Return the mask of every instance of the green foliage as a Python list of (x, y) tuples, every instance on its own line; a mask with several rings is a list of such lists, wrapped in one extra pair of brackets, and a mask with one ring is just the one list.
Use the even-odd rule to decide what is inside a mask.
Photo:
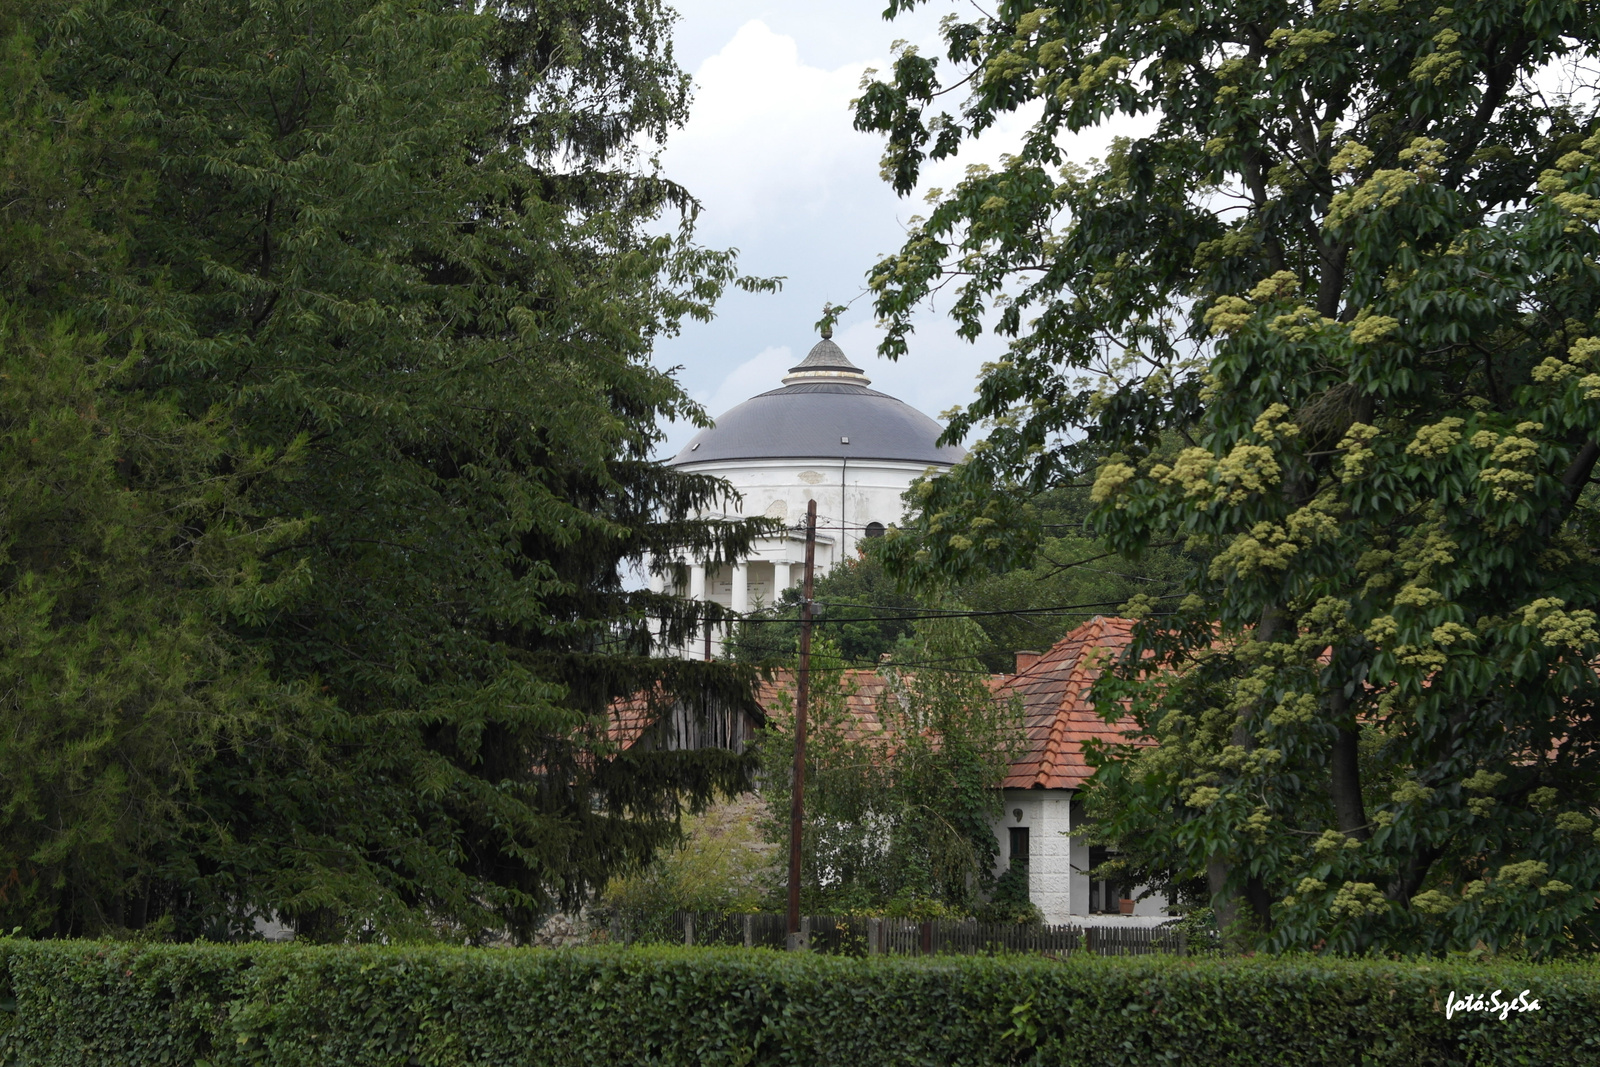
[[(1003, 673), (1015, 670), (1014, 653), (1020, 650), (1046, 651), (1068, 631), (1092, 616), (1117, 614), (1127, 602), (1142, 598), (1155, 606), (1178, 588), (1186, 568), (1184, 559), (1168, 545), (1156, 545), (1133, 560), (1111, 550), (1089, 523), (1090, 505), (1085, 487), (1048, 489), (1025, 502), (1026, 520), (1008, 531), (1008, 559), (991, 570), (983, 564), (957, 585), (957, 599), (974, 611), (997, 612), (974, 619), (988, 640), (982, 661), (991, 669)], [(928, 538), (914, 535), (898, 537), (890, 547), (897, 569), (930, 576), (914, 557)], [(1038, 609), (1067, 608), (1066, 614)]]
[(1030, 899), (1028, 891), (1028, 870), (1025, 864), (1012, 863), (994, 881), (988, 900), (974, 910), (975, 917), (981, 922), (998, 923), (1037, 924), (1042, 923), (1042, 914)]
[(0, 7), (8, 113), (0, 121), (0, 280), (5, 497), (0, 519), (0, 724), (6, 736), (0, 809), (0, 921), (41, 935), (149, 927), (182, 937), (246, 935), (256, 914), (278, 913), (308, 938), (524, 935), (552, 905), (573, 904), (675, 839), (680, 811), (745, 786), (747, 763), (730, 753), (615, 753), (605, 737), (609, 702), (637, 691), (748, 700), (748, 671), (652, 658), (652, 630), (678, 641), (717, 608), (622, 588), (625, 567), (679, 548), (720, 559), (742, 550), (758, 526), (694, 521), (726, 487), (651, 463), (661, 419), (705, 417), (648, 355), (653, 341), (709, 309), (725, 286), (772, 287), (737, 275), (732, 260), (658, 224), (688, 197), (636, 158), (639, 137), (661, 138), (685, 117), (688, 84), (664, 41), (670, 15), (652, 3), (388, 4), (283, 0), (245, 7), (54, 2)]
[[(926, 487), (915, 543), (928, 572), (956, 573), (1013, 549), (971, 531), (1016, 515), (1020, 496), (1094, 467), (1095, 523), (1110, 547), (1130, 555), (1179, 540), (1191, 558), (1176, 616), (1149, 619), (1132, 656), (1099, 690), (1108, 713), (1125, 700), (1158, 748), (1104, 752), (1092, 809), (1133, 867), (1182, 881), (1204, 876), (1224, 926), (1244, 918), (1261, 944), (1358, 952), (1374, 946), (1443, 952), (1482, 943), (1543, 953), (1596, 948), (1600, 849), (1595, 840), (1600, 574), (1592, 477), (1600, 450), (1600, 130), (1595, 93), (1576, 72), (1600, 50), (1600, 12), (1591, 2), (1329, 4), (1259, 0), (1164, 10), (1142, 5), (1000, 6), (992, 18), (945, 23), (949, 62), (973, 79), (962, 114), (925, 116), (941, 88), (936, 60), (908, 52), (861, 98), (857, 124), (890, 134), (886, 170), (905, 192), (920, 168), (1025, 104), (1039, 109), (1021, 151), (938, 196), (902, 251), (872, 272), (890, 356), (902, 350), (913, 307), (952, 269), (963, 273), (952, 314), (975, 337), (990, 309), (1010, 344), (950, 433), (987, 428), (963, 469)], [(1116, 144), (1104, 162), (1067, 161), (1063, 137), (1111, 115), (1155, 115), (1152, 133)]]
[[(846, 561), (814, 581), (817, 626), (824, 629), (844, 660), (859, 666), (875, 665), (882, 656), (896, 649), (911, 632), (919, 599), (898, 589), (885, 572), (874, 539), (865, 542), (862, 556)], [(732, 651), (739, 661), (770, 663), (791, 660), (799, 641), (800, 588), (783, 590), (776, 602), (752, 613), (753, 621), (739, 625)]]
[(683, 842), (676, 848), (664, 849), (647, 869), (614, 879), (605, 889), (600, 902), (605, 908), (654, 915), (680, 912), (755, 913), (774, 894), (782, 860), (779, 850), (761, 837), (759, 821), (764, 812), (763, 801), (749, 795), (731, 803), (717, 805), (685, 821)]
[[(271, 946), (149, 946), (10, 942), (0, 949), (0, 995), (11, 1010), (0, 1012), (0, 1057), (44, 1067), (92, 1062), (246, 1064), (578, 1065), (597, 1063), (967, 1065), (1256, 1065), (1268, 1060), (1314, 1066), (1590, 1063), (1598, 1041), (1589, 1022), (1600, 999), (1600, 977), (1592, 966), (1279, 960), (952, 958), (913, 960), (707, 949), (513, 950)], [(1500, 990), (1504, 1001), (1526, 989), (1540, 1009), (1501, 1018), (1484, 1014), (1444, 1016), (1446, 995)]]
[[(1021, 739), (1019, 706), (994, 700), (975, 654), (981, 636), (968, 619), (923, 619), (909, 647), (910, 668), (889, 659), (878, 668), (883, 683), (876, 693), (861, 693), (863, 675), (848, 675), (830, 641), (817, 641), (812, 656), (802, 856), (802, 905), (808, 912), (827, 914), (883, 914), (922, 918), (971, 914), (993, 883), (998, 844), (991, 822), (1000, 815), (1000, 783)], [(790, 781), (794, 755), (792, 701), (785, 693), (760, 740), (763, 792), (768, 802), (767, 839), (785, 849), (789, 840)]]
[(0, 469), (0, 712), (7, 739), (0, 752), (0, 911), (6, 923), (41, 932), (142, 925), (144, 918), (127, 907), (142, 882), (158, 876), (174, 828), (197, 823), (185, 803), (199, 765), (252, 730), (269, 696), (291, 710), (298, 700), (269, 684), (255, 658), (218, 625), (214, 588), (304, 528), (296, 523), (254, 523), (240, 510), (243, 485), (275, 476), (288, 456), (239, 456), (229, 470), (218, 469), (224, 450), (221, 419), (186, 417), (168, 397), (136, 389), (142, 344), (114, 344), (78, 303), (90, 292), (105, 292), (126, 277), (126, 224), (148, 202), (152, 176), (138, 169), (144, 151), (125, 97), (70, 99), (48, 86), (45, 64), (10, 4), (0, 6), (0, 85), (12, 107), (0, 120)]

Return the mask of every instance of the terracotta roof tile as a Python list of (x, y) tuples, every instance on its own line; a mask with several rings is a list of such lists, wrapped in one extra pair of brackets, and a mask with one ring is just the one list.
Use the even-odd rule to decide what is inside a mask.
[(1091, 689), (1107, 662), (1123, 653), (1131, 642), (1132, 620), (1099, 616), (1072, 630), (1023, 673), (1007, 676), (996, 692), (998, 699), (1021, 698), (1028, 746), (1003, 783), (1006, 788), (1076, 789), (1093, 773), (1083, 756), (1083, 742), (1091, 740), (1122, 742), (1135, 723), (1127, 716), (1109, 725), (1097, 714), (1091, 700)]
[[(846, 709), (849, 724), (845, 735), (852, 741), (879, 738), (886, 733), (878, 713), (878, 702), (886, 685), (885, 679), (874, 670), (852, 669), (843, 672), (842, 684), (847, 688)], [(757, 685), (756, 700), (769, 718), (785, 715), (779, 703), (781, 695), (787, 694), (792, 701), (795, 689), (795, 672), (786, 670), (775, 671), (771, 680), (764, 680)]]
[[(987, 683), (998, 699), (1021, 698), (1027, 745), (1003, 782), (1005, 788), (1077, 789), (1093, 773), (1082, 754), (1084, 741), (1123, 742), (1135, 724), (1129, 716), (1108, 724), (1094, 710), (1090, 691), (1105, 665), (1128, 648), (1134, 623), (1130, 620), (1098, 616), (1069, 632), (1025, 671), (1015, 675), (992, 675)], [(847, 699), (852, 739), (884, 738), (885, 731), (876, 707), (886, 682), (875, 670), (846, 670), (845, 681), (853, 690)], [(635, 742), (651, 719), (647, 701), (641, 697), (614, 705), (611, 738), (625, 749)], [(794, 672), (780, 671), (757, 685), (756, 700), (768, 716), (781, 715), (780, 695), (794, 693)]]

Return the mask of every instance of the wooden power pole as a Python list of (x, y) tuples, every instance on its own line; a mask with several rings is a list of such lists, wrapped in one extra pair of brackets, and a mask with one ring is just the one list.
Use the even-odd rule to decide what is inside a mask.
[(815, 499), (808, 502), (806, 524), (804, 575), (800, 620), (800, 636), (795, 707), (794, 757), (791, 802), (791, 829), (788, 880), (787, 947), (791, 951), (806, 948), (801, 930), (800, 906), (801, 846), (804, 806), (804, 782), (811, 637), (813, 608), (814, 573), (817, 508)]

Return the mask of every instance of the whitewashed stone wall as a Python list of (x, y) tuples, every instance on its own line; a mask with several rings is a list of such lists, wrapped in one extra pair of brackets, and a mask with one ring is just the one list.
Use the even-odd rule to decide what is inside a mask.
[[(997, 873), (1008, 865), (1009, 828), (1024, 826), (1029, 827), (1029, 895), (1048, 925), (1079, 923), (1089, 918), (1089, 846), (1084, 838), (1072, 836), (1081, 819), (1080, 807), (1072, 800), (1072, 790), (1007, 790), (1003, 791), (1003, 815), (994, 825), (1000, 852)], [(1152, 925), (1167, 920), (1167, 901), (1157, 896), (1136, 902), (1133, 916), (1108, 915), (1094, 916), (1092, 921), (1116, 922), (1131, 925)]]

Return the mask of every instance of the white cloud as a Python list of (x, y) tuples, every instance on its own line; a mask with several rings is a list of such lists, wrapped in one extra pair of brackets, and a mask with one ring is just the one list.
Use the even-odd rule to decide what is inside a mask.
[[(771, 346), (740, 363), (711, 389), (691, 393), (713, 419), (755, 395), (779, 387), (783, 374), (800, 360), (789, 346)], [(666, 459), (680, 451), (699, 430), (689, 422), (681, 421), (668, 424), (666, 437), (657, 454)]]
[[(739, 247), (743, 270), (788, 278), (780, 296), (728, 294), (711, 325), (692, 325), (657, 347), (658, 365), (682, 364), (682, 381), (713, 417), (752, 396), (778, 386), (782, 373), (809, 350), (822, 303), (852, 302), (835, 338), (881, 389), (932, 415), (971, 400), (980, 365), (1004, 351), (1002, 340), (986, 335), (975, 346), (959, 339), (941, 307), (917, 313), (910, 354), (894, 364), (874, 355), (882, 333), (871, 319), (870, 296), (862, 294), (865, 273), (879, 257), (900, 248), (907, 218), (928, 211), (920, 194), (898, 199), (879, 174), (882, 138), (853, 130), (850, 107), (865, 68), (888, 69), (891, 38), (910, 38), (927, 54), (940, 53), (934, 7), (919, 8), (912, 17), (886, 25), (856, 0), (738, 0), (683, 0), (683, 35), (690, 41), (696, 89), (688, 125), (670, 138), (662, 156), (665, 171), (704, 203), (698, 236), (707, 245)], [(923, 186), (954, 187), (970, 162), (996, 163), (1003, 152), (1015, 152), (1036, 112), (1006, 116), (956, 159), (928, 165)], [(1079, 164), (1103, 153), (1114, 133), (1131, 133), (1149, 124), (1143, 119), (1137, 127), (1100, 128), (1068, 139), (1068, 157)], [(696, 431), (676, 424), (657, 454), (672, 456)]]
[(827, 70), (803, 63), (794, 37), (774, 33), (763, 21), (746, 22), (719, 52), (708, 58), (696, 73), (695, 101), (687, 127), (673, 136), (663, 157), (667, 173), (687, 186), (706, 204), (705, 225), (719, 232), (822, 217), (876, 171), (877, 141), (851, 129), (848, 106), (856, 92), (865, 61)]
[(702, 403), (713, 416), (721, 413), (753, 396), (779, 387), (783, 375), (800, 360), (788, 345), (769, 347), (736, 367)]
[(979, 368), (985, 360), (994, 358), (1000, 346), (993, 338), (983, 338), (978, 345), (969, 344), (952, 333), (944, 320), (930, 313), (916, 316), (917, 331), (910, 342), (910, 353), (893, 362), (875, 355), (884, 332), (869, 318), (846, 324), (835, 339), (850, 357), (872, 380), (872, 388), (889, 394), (936, 418), (950, 408), (970, 402)]

